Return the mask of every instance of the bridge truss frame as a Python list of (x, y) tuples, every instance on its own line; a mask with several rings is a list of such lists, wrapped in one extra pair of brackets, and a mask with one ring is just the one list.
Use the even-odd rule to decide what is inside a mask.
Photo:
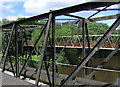
[[(10, 36), (8, 36), (8, 41), (6, 49), (3, 53), (3, 56), (1, 61), (2, 67), (3, 65), (2, 70), (3, 72), (5, 71), (6, 61), (8, 57), (10, 60), (10, 65), (11, 65), (14, 76), (19, 77), (25, 68), (27, 63), (36, 47), (42, 35), (45, 33), (45, 38), (43, 44), (41, 55), (40, 63), (36, 73), (37, 73), (36, 78), (36, 82), (35, 84), (37, 87), (40, 79), (41, 70), (43, 61), (45, 61), (45, 65), (48, 78), (50, 87), (54, 87), (56, 86), (55, 82), (56, 76), (56, 60), (61, 53), (66, 48), (67, 44), (64, 47), (61, 51), (59, 55), (56, 58), (55, 40), (55, 17), (57, 16), (64, 15), (72, 17), (77, 18), (79, 19), (76, 23), (78, 23), (78, 30), (81, 26), (83, 30), (82, 32), (83, 44), (82, 53), (83, 51), (83, 59), (82, 61), (74, 70), (60, 85), (60, 87), (65, 86), (63, 85), (68, 85), (71, 80), (72, 80), (79, 70), (85, 66), (86, 64), (92, 57), (95, 53), (95, 52), (99, 50), (100, 46), (105, 42), (107, 38), (109, 38), (113, 31), (118, 27), (120, 22), (120, 18), (119, 14), (112, 16), (114, 18), (118, 18), (102, 37), (92, 49), (90, 47), (89, 36), (86, 22), (89, 21), (96, 21), (106, 19), (104, 20), (111, 19), (111, 16), (102, 18), (90, 18), (93, 16), (102, 11), (105, 11), (107, 8), (108, 7), (115, 4), (119, 4), (119, 2), (88, 2), (86, 3), (77, 5), (66, 8), (61, 9), (59, 10), (51, 11), (47, 13), (42, 14), (37, 16), (32, 17), (22, 20), (14, 22), (9, 24), (3, 25), (1, 27), (3, 32), (5, 32), (7, 36), (6, 30), (7, 31), (9, 32), (9, 29), (12, 28), (10, 31), (11, 31)], [(42, 31), (39, 36), (35, 44), (33, 49), (30, 53), (27, 59), (21, 69), (19, 67), (18, 49), (18, 32), (22, 33), (22, 43), (23, 41), (23, 33), (27, 30), (22, 27), (22, 24), (31, 23), (35, 21), (41, 20), (44, 19), (47, 21), (45, 25), (42, 25), (41, 30), (42, 28)], [(47, 43), (48, 39), (51, 44), (52, 53), (53, 54), (49, 56), (52, 56), (52, 83), (51, 80), (47, 62), (46, 57), (47, 56), (45, 52), (47, 47)], [(78, 16), (68, 14), (70, 13), (79, 12), (81, 11), (94, 9), (99, 7), (106, 7), (102, 9), (97, 11), (97, 12), (86, 19)], [(15, 34), (15, 48), (12, 48), (16, 51), (15, 56), (16, 62), (15, 67), (16, 67), (14, 71), (14, 67), (11, 61), (9, 50), (10, 45), (12, 45), (11, 38), (12, 40), (13, 34), (14, 32)], [(114, 54), (117, 52), (120, 47), (120, 44), (103, 62), (99, 67), (103, 66), (113, 55)], [(86, 56), (85, 49), (85, 33), (88, 43), (89, 48), (89, 52)], [(52, 26), (52, 39), (50, 39), (49, 30), (50, 30), (50, 26)], [(29, 50), (28, 42), (27, 41), (27, 37), (25, 37), (25, 41)], [(22, 55), (23, 53), (23, 43), (22, 45)], [(82, 20), (82, 27), (81, 24), (80, 26), (81, 22), (80, 20)], [(90, 75), (92, 76), (95, 72), (94, 72)], [(73, 35), (70, 39), (72, 39)], [(3, 60), (3, 64), (2, 63)], [(47, 17), (47, 20), (46, 19)]]

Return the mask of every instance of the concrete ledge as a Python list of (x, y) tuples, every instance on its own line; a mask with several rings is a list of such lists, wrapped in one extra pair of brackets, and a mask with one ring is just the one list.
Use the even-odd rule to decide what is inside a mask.
[(10, 85), (15, 85), (19, 86), (17, 85), (22, 86), (22, 85), (25, 86), (31, 86), (33, 85), (25, 81), (18, 78), (16, 78), (5, 73), (2, 73), (2, 86), (5, 85), (5, 86)]
[[(109, 83), (107, 83), (93, 80), (85, 79), (78, 77), (75, 78), (75, 79), (69, 82), (69, 85), (105, 85)], [(26, 67), (27, 71), (26, 72), (26, 77), (34, 79), (36, 78), (36, 72), (35, 74), (36, 68), (28, 67)], [(60, 85), (62, 80), (65, 80), (63, 79), (67, 78), (68, 75), (57, 73), (56, 74), (56, 85)], [(41, 70), (41, 74), (40, 79), (42, 82), (47, 83), (49, 82), (47, 76), (46, 71), (45, 70)], [(8, 64), (6, 67), (6, 69), (11, 71), (11, 67), (10, 69)], [(52, 79), (52, 72), (48, 73), (50, 74), (50, 78)], [(24, 74), (25, 70), (23, 70), (22, 75)], [(21, 66), (19, 66), (20, 68), (21, 70)]]

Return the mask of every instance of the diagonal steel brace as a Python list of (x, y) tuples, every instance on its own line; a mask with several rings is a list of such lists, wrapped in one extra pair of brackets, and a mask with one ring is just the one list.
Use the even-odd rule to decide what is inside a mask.
[(5, 51), (4, 58), (5, 58), (3, 64), (2, 71), (3, 73), (5, 69), (5, 65), (7, 57), (8, 52), (10, 45), (10, 44), (13, 34), (15, 28), (15, 24), (14, 22), (12, 29), (12, 31), (10, 35), (9, 41), (7, 45), (7, 47)]
[(52, 12), (49, 16), (49, 18), (48, 23), (46, 27), (45, 38), (43, 44), (42, 50), (41, 57), (38, 70), (36, 78), (36, 82), (35, 85), (38, 86), (38, 81), (39, 83), (40, 76), (42, 65), (43, 60), (45, 52), (46, 45), (47, 43), (48, 35), (49, 31), (52, 18)]

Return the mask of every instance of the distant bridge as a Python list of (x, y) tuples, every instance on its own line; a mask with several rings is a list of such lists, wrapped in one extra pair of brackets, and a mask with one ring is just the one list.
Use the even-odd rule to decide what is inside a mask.
[[(83, 38), (82, 40), (82, 35), (74, 35), (72, 39), (71, 36), (66, 36), (58, 37), (56, 40), (56, 47), (64, 47), (66, 44), (67, 46), (65, 47), (75, 48), (82, 48), (83, 46), (83, 41), (82, 43)], [(118, 46), (120, 38), (120, 35), (111, 35), (111, 37), (107, 39), (105, 43), (99, 48), (101, 49), (105, 49), (116, 48)], [(89, 35), (90, 44), (90, 48), (93, 48), (98, 41), (100, 40), (103, 35)], [(89, 44), (86, 40), (85, 44), (85, 48), (89, 48)], [(68, 41), (69, 39), (70, 41)], [(70, 39), (71, 37), (71, 40)]]
[[(61, 48), (65, 47), (68, 48), (83, 48), (82, 35), (73, 35), (73, 37), (71, 36), (61, 36), (56, 38), (56, 46), (54, 47)], [(113, 50), (115, 49), (113, 48), (116, 48), (119, 44), (120, 39), (120, 35), (118, 35), (112, 34), (110, 38), (108, 38), (104, 44), (100, 47), (100, 49)], [(103, 35), (89, 35), (90, 44), (90, 48), (93, 48), (95, 45), (100, 39)], [(30, 41), (28, 41), (28, 45), (34, 47), (34, 42)], [(89, 45), (87, 41), (85, 43), (85, 48), (89, 48)], [(25, 46), (27, 46), (25, 42), (24, 45)]]

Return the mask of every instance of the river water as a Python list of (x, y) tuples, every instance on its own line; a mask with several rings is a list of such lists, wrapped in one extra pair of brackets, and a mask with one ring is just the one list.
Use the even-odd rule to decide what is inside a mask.
[[(120, 73), (116, 72), (106, 71), (100, 70), (102, 71), (99, 70), (95, 75), (95, 80), (104, 82), (109, 83), (116, 84), (120, 84)], [(120, 55), (118, 52), (117, 54), (112, 57), (107, 63), (105, 63), (103, 68), (108, 69), (120, 70), (120, 63), (119, 65), (120, 61), (120, 57), (119, 59)], [(101, 50), (101, 51), (97, 53), (99, 53), (99, 57), (98, 55), (93, 57), (93, 65), (96, 67), (104, 60), (111, 51), (108, 52), (107, 50), (105, 51), (106, 50)], [(57, 65), (59, 73), (63, 74), (67, 74), (68, 75), (74, 70), (76, 66), (72, 65)], [(77, 74), (76, 76), (78, 77), (82, 77), (82, 68)], [(87, 74), (88, 75), (93, 71), (90, 69), (88, 69)], [(91, 66), (89, 61), (88, 66)]]

